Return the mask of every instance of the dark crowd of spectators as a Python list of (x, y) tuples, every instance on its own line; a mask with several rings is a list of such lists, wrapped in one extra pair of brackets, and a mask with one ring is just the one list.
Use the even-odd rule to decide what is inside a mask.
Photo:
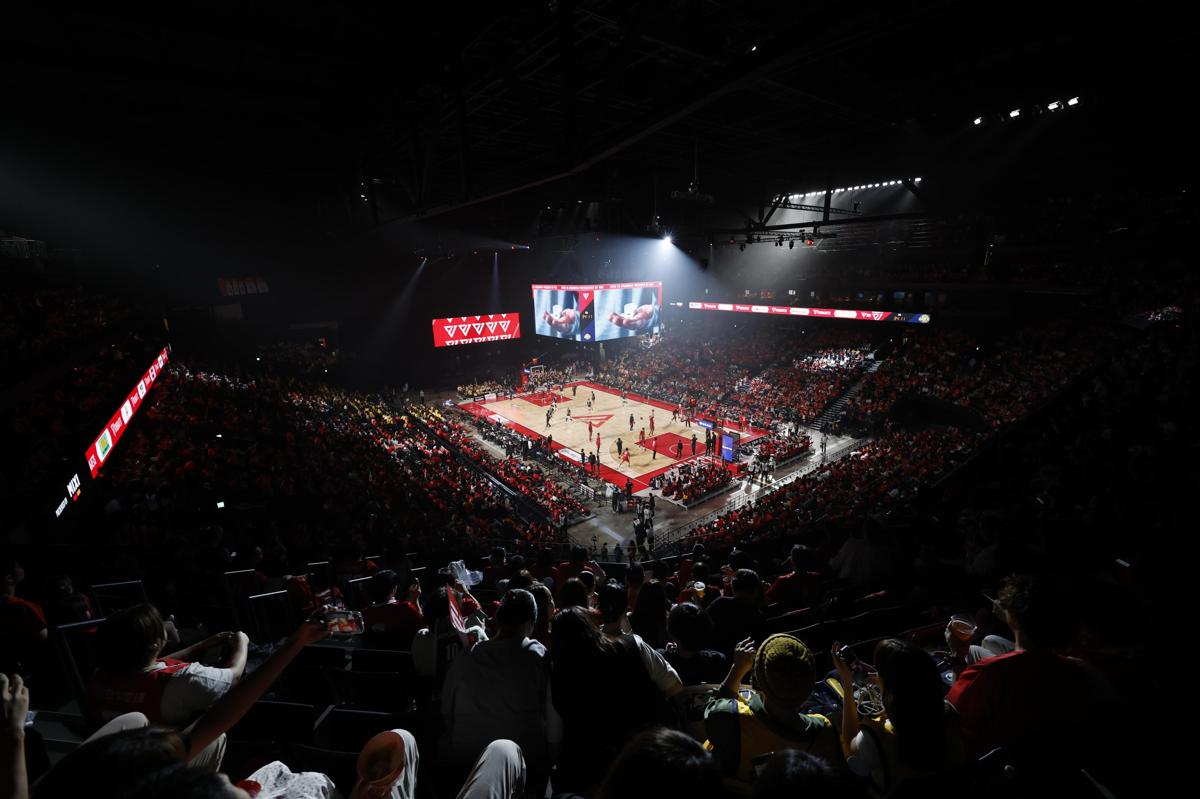
[(1090, 324), (1081, 328), (1070, 322), (1037, 326), (1011, 334), (986, 352), (971, 336), (959, 330), (937, 330), (911, 336), (872, 373), (866, 375), (859, 390), (849, 401), (845, 417), (847, 423), (873, 425), (886, 418), (898, 400), (907, 396), (925, 397), (957, 405), (977, 413), (985, 425), (997, 431), (1027, 416), (1032, 409), (1096, 363), (1095, 342), (1105, 334)]
[(43, 268), (32, 272), (29, 263), (0, 256), (0, 277), (5, 285), (0, 295), (0, 348), (4, 374), (0, 379), (0, 386), (16, 383), (20, 377), (84, 350), (89, 350), (107, 337), (126, 333), (138, 306), (118, 293), (87, 286), (64, 274)]
[[(1161, 660), (1188, 582), (1180, 552), (1196, 433), (1192, 404), (1200, 355), (1186, 302), (1139, 332), (1041, 327), (1014, 332), (984, 351), (967, 334), (927, 331), (903, 343), (866, 382), (850, 412), (883, 419), (906, 392), (977, 411), (985, 425), (879, 426), (879, 436), (690, 531), (675, 554), (633, 563), (595, 562), (582, 547), (557, 560), (553, 525), (577, 511), (538, 467), (487, 455), (469, 429), (430, 407), (389, 405), (382, 396), (259, 371), (209, 367), (177, 357), (107, 466), (83, 534), (34, 540), (10, 533), (1, 554), (0, 789), (15, 797), (76, 795), (125, 797), (496, 796), (649, 796), (1064, 795), (1086, 784), (1121, 796), (1139, 785), (1121, 766), (1151, 762), (1150, 736), (1113, 736), (1113, 723), (1134, 718), (1146, 691), (1166, 688)], [(648, 352), (666, 371), (627, 353), (611, 373), (635, 390), (698, 397), (718, 414), (743, 407), (764, 375), (815, 373), (847, 381), (864, 368), (864, 347), (833, 335), (779, 350), (776, 342), (662, 342)], [(80, 743), (51, 765), (27, 710), (57, 711), (76, 702)], [(25, 406), (12, 422), (24, 448), (38, 441), (34, 423), (56, 425), (90, 377), (79, 371), (45, 410)], [(263, 726), (260, 719), (284, 706), (321, 708), (307, 724)], [(115, 580), (138, 582), (146, 595), (119, 608), (99, 586)], [(331, 612), (362, 614), (362, 630), (349, 639), (330, 639)], [(83, 690), (71, 698), (62, 670), (67, 648), (81, 655)], [(276, 596), (289, 631), (242, 610)], [(766, 422), (787, 419), (766, 387), (752, 413)], [(778, 435), (760, 445), (760, 457), (783, 457), (800, 442)], [(545, 512), (533, 520), (517, 512), (506, 486)], [(350, 734), (342, 723), (354, 714), (368, 734)], [(681, 482), (674, 493), (692, 496), (708, 486)]]
[(665, 475), (661, 490), (664, 496), (674, 499), (687, 506), (696, 504), (732, 482), (732, 473), (727, 465), (722, 461), (701, 460), (682, 464), (674, 468)]
[(597, 379), (609, 385), (676, 404), (695, 415), (737, 422), (745, 416), (753, 426), (766, 429), (778, 423), (810, 422), (850, 385), (861, 371), (869, 346), (869, 337), (861, 332), (845, 329), (817, 331), (807, 335), (778, 328), (763, 329), (742, 337), (703, 326), (677, 335), (648, 350), (631, 349), (603, 365)]

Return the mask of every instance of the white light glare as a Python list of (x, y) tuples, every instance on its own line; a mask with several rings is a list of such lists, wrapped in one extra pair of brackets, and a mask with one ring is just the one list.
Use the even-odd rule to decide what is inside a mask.
[(983, 119), (982, 117), (978, 117), (974, 119), (973, 124), (977, 126), (982, 124)]
[(1068, 100), (1067, 103), (1068, 106), (1075, 106), (1079, 104), (1080, 98), (1076, 96)]
[(669, 234), (664, 237), (662, 241), (664, 245), (671, 245), (673, 241), (673, 237)]
[(1061, 102), (1056, 100), (1048, 104), (1047, 109), (1052, 112), (1059, 110), (1062, 106)]
[(1021, 113), (1020, 109), (1015, 109), (1009, 113), (1009, 118), (1015, 118), (1019, 117)]
[(914, 180), (915, 183), (920, 183), (922, 180), (922, 178), (920, 177), (916, 177)]

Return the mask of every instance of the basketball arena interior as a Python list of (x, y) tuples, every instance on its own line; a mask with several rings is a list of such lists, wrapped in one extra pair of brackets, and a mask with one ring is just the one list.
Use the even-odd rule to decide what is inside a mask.
[(1184, 782), (1152, 743), (1155, 716), (1140, 700), (1162, 695), (1190, 597), (1182, 549), (1197, 478), (1196, 173), (1186, 152), (1196, 144), (1195, 10), (1032, 4), (518, 0), (514, 3), (6, 9), (0, 75), (7, 111), (0, 120), (0, 404), (5, 426), (0, 464), (0, 799), (278, 797), (713, 799), (720, 797), (1131, 797)]

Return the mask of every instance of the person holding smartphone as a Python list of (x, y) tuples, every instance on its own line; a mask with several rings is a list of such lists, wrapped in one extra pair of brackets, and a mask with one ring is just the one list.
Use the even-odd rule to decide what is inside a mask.
[(941, 677), (933, 658), (920, 648), (899, 639), (885, 639), (874, 650), (874, 669), (865, 668), (866, 681), (878, 689), (883, 701), (882, 707), (872, 707), (856, 696), (854, 671), (858, 660), (852, 650), (834, 641), (831, 654), (843, 691), (843, 708), (840, 738), (843, 752), (851, 772), (870, 779), (873, 791), (878, 795), (886, 795), (904, 781), (940, 773), (963, 763), (963, 753), (955, 715), (944, 701)]

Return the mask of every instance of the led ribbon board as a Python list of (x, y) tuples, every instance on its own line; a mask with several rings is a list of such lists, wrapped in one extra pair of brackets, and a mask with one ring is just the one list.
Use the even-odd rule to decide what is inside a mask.
[(690, 310), (718, 311), (792, 316), (815, 318), (829, 318), (864, 321), (927, 324), (932, 320), (929, 314), (884, 311), (756, 305), (735, 303), (696, 302), (687, 303)]
[(162, 373), (169, 359), (170, 347), (165, 347), (156, 357), (142, 377), (130, 392), (104, 429), (86, 451), (85, 456), (92, 478), (96, 478), (100, 470), (123, 435), (130, 421), (141, 405), (153, 384)]

